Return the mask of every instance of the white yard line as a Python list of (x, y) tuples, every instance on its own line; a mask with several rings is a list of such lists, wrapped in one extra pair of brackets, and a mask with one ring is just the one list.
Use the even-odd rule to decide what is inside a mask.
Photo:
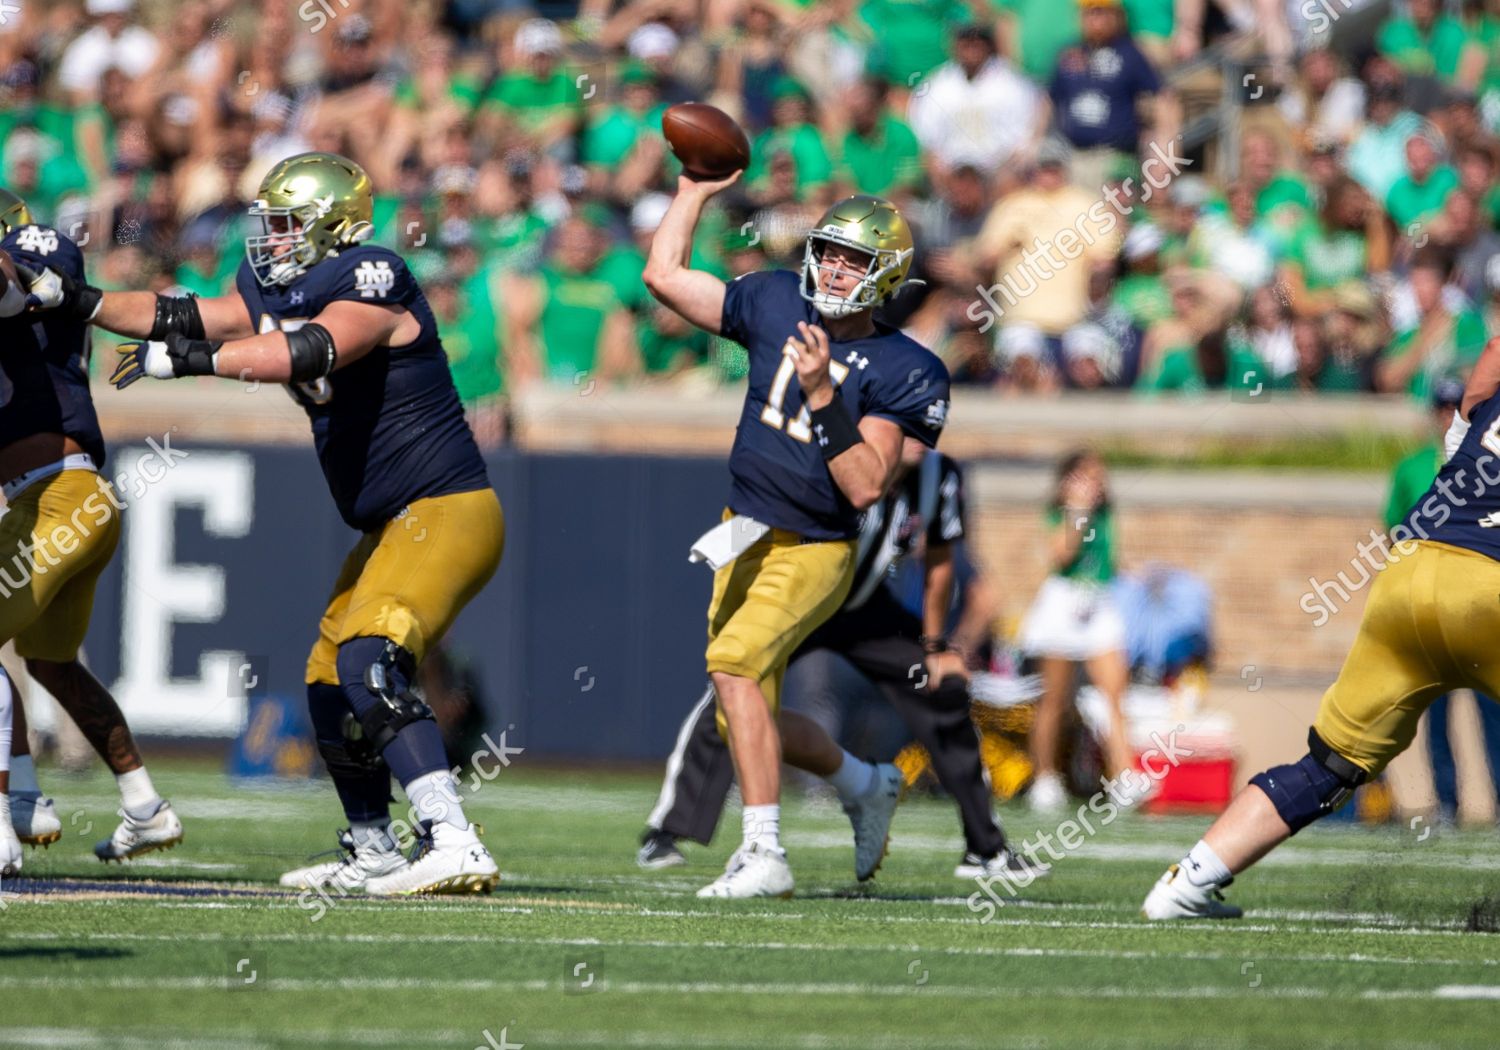
[(1242, 961), (1253, 957), (1254, 962), (1330, 963), (1406, 966), (1500, 966), (1500, 960), (1475, 959), (1419, 958), (1371, 955), (1367, 953), (1270, 953), (1078, 949), (1018, 946), (923, 946), (912, 943), (869, 944), (724, 941), (681, 941), (636, 939), (496, 936), (480, 934), (355, 934), (295, 933), (244, 935), (184, 931), (172, 934), (97, 932), (76, 936), (51, 932), (0, 936), (0, 944), (8, 940), (17, 942), (86, 940), (108, 942), (190, 942), (256, 946), (274, 943), (420, 944), (501, 944), (523, 946), (630, 948), (676, 950), (741, 950), (824, 953), (864, 952), (915, 955), (1012, 958), (1038, 957), (1113, 960), (1144, 960)]

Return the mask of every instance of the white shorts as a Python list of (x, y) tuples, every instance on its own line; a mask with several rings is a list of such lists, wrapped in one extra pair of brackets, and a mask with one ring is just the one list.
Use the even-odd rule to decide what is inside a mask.
[(1043, 583), (1022, 625), (1019, 638), (1019, 648), (1028, 655), (1054, 657), (1081, 661), (1125, 648), (1125, 632), (1123, 620), (1106, 587), (1096, 583), (1077, 581), (1052, 575)]

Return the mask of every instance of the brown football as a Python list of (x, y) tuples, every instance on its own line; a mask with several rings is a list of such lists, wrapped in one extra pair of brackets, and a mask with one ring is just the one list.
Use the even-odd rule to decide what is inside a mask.
[(733, 118), (718, 108), (704, 103), (688, 102), (670, 106), (662, 116), (662, 128), (664, 136), (689, 175), (713, 179), (722, 178), (748, 166), (750, 159), (750, 146), (745, 133)]

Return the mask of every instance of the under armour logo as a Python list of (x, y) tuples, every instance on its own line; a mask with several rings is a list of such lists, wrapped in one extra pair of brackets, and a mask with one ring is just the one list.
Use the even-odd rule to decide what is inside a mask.
[(469, 853), (470, 857), (474, 862), (479, 863), (483, 862), (483, 852), (477, 847), (475, 847), (470, 849)]
[(289, 298), (289, 304), (294, 306), (303, 304), (305, 300), (305, 293), (300, 290), (295, 290), (290, 293)]

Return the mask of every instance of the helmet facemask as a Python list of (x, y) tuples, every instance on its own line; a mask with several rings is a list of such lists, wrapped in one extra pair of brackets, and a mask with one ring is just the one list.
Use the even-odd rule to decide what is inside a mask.
[(329, 201), (315, 201), (297, 206), (274, 207), (258, 199), (249, 209), (249, 214), (260, 221), (262, 235), (245, 237), (246, 252), (253, 272), (262, 286), (286, 286), (304, 274), (326, 255), (345, 244), (359, 243), (374, 231), (368, 224), (357, 224), (352, 233), (334, 234), (322, 220), (331, 210)]
[[(811, 231), (806, 241), (802, 271), (801, 295), (826, 319), (835, 319), (873, 308), (881, 302), (880, 283), (889, 273), (900, 268), (905, 260), (901, 252), (886, 250), (875, 251), (836, 230), (825, 227)], [(866, 271), (859, 271), (822, 262), (826, 247), (831, 244), (841, 245), (869, 260)], [(841, 275), (856, 278), (857, 282), (845, 297), (822, 290), (821, 276), (825, 271), (834, 279)]]

